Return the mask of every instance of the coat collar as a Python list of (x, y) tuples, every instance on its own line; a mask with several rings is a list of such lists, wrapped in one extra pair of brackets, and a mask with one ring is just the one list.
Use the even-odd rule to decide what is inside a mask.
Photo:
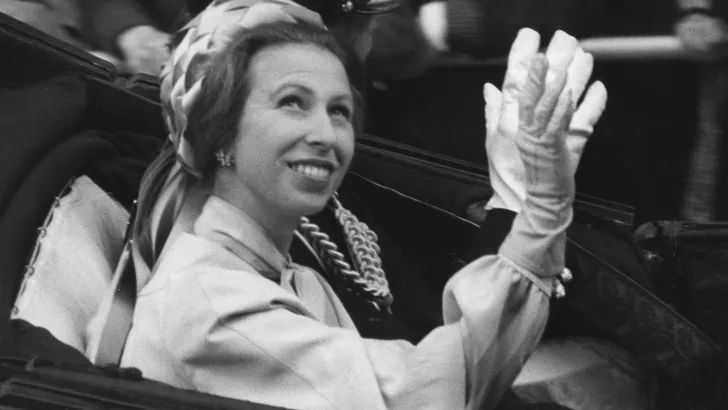
[(353, 329), (357, 329), (347, 311), (325, 279), (313, 270), (293, 263), (279, 251), (260, 225), (247, 215), (231, 204), (216, 196), (210, 196), (194, 226), (194, 230), (196, 235), (220, 244), (246, 262), (262, 276), (275, 282), (299, 297), (305, 307), (306, 314), (328, 325)]
[(196, 234), (222, 244), (230, 251), (234, 253), (249, 263), (264, 276), (276, 281), (280, 280), (281, 273), (289, 267), (290, 263), (287, 257), (280, 252), (261, 226), (246, 214), (231, 204), (214, 195), (209, 197), (200, 215), (195, 224), (194, 229)]

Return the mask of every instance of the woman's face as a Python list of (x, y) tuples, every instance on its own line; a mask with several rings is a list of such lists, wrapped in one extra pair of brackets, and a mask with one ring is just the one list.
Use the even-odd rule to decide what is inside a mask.
[(346, 72), (340, 60), (330, 52), (314, 45), (289, 44), (271, 47), (263, 50), (253, 57), (250, 66), (250, 93), (243, 110), (234, 151), (236, 161), (235, 168), (243, 195), (251, 195), (258, 205), (291, 217), (298, 217), (319, 212), (337, 189), (350, 164), (354, 151), (354, 129), (353, 125), (354, 101)]

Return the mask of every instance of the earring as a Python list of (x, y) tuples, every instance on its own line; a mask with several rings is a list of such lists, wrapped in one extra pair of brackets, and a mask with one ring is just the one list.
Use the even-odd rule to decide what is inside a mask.
[(231, 167), (235, 164), (234, 158), (231, 152), (226, 152), (223, 150), (219, 150), (215, 155), (218, 163), (223, 167)]

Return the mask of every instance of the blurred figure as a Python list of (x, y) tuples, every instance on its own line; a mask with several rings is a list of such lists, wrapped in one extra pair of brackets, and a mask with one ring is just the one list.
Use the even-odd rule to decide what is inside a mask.
[(720, 161), (726, 152), (726, 145), (723, 141), (726, 131), (725, 111), (728, 106), (728, 22), (728, 5), (725, 1), (703, 0), (676, 0), (682, 16), (675, 25), (675, 35), (678, 36), (695, 60), (702, 62), (701, 73), (700, 103), (698, 109), (698, 121), (695, 141), (687, 176), (681, 211), (681, 218), (697, 222), (708, 222), (726, 217), (721, 212), (721, 204), (726, 200), (717, 194), (723, 191), (720, 178), (726, 172)]
[(426, 37), (434, 47), (443, 52), (454, 52), (479, 57), (499, 57), (507, 55), (509, 45), (521, 27), (530, 27), (547, 39), (557, 30), (564, 30), (579, 38), (584, 36), (602, 13), (608, 2), (601, 0), (584, 0), (580, 1), (560, 0), (425, 0), (420, 2), (418, 10), (420, 24)]
[(170, 55), (168, 45), (171, 39), (170, 33), (176, 31), (191, 17), (184, 1), (172, 0), (79, 0), (83, 11), (83, 28), (85, 37), (89, 38), (99, 49), (121, 59), (128, 70), (134, 73), (144, 73), (156, 76), (160, 73), (162, 65)]
[(372, 80), (394, 80), (412, 77), (423, 73), (437, 54), (437, 50), (429, 43), (421, 29), (415, 12), (409, 4), (405, 4), (391, 12), (375, 16), (372, 49), (367, 59), (368, 74)]
[[(203, 11), (212, 0), (80, 0), (84, 3), (87, 35), (96, 39), (102, 50), (106, 51), (123, 60), (130, 71), (158, 75), (161, 66), (169, 56), (168, 45), (171, 38), (170, 33), (175, 32), (194, 16)], [(434, 50), (424, 38), (414, 13), (409, 7), (404, 6), (393, 12), (376, 17), (376, 28), (373, 33), (372, 46), (368, 66), (373, 79), (396, 79), (420, 74), (434, 55)], [(352, 35), (341, 27), (356, 27), (359, 23), (369, 24), (370, 19), (361, 19), (331, 28), (341, 39)]]
[(728, 55), (728, 25), (726, 21), (728, 14), (728, 6), (718, 0), (714, 6), (712, 0), (676, 0), (682, 16), (675, 25), (675, 33), (689, 50), (699, 59), (713, 60), (723, 58)]
[(170, 38), (169, 33), (175, 31), (188, 20), (190, 15), (184, 1), (174, 0), (53, 0), (42, 1), (0, 0), (0, 11), (71, 45), (90, 52), (115, 64), (120, 64), (125, 71), (158, 75), (162, 64), (169, 56), (168, 45)]
[(17, 0), (0, 0), (0, 12), (10, 16), (50, 35), (58, 39), (80, 48), (89, 49), (90, 45), (82, 34), (81, 23), (80, 5), (77, 0), (51, 0), (34, 2)]
[(481, 58), (502, 57), (507, 54), (509, 44), (515, 37), (519, 28), (526, 27), (534, 29), (544, 38), (549, 39), (556, 30), (564, 30), (579, 38), (602, 36), (669, 34), (676, 19), (674, 3), (657, 0), (547, 0), (419, 0), (418, 15), (421, 27), (428, 41), (440, 51), (459, 53)]

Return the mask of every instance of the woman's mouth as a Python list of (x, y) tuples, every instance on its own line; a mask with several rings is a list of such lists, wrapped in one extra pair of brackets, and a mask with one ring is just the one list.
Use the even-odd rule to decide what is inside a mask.
[(327, 180), (331, 177), (332, 173), (332, 169), (324, 165), (316, 165), (305, 163), (291, 163), (293, 164), (288, 164), (291, 169), (298, 173), (310, 178), (318, 180)]

